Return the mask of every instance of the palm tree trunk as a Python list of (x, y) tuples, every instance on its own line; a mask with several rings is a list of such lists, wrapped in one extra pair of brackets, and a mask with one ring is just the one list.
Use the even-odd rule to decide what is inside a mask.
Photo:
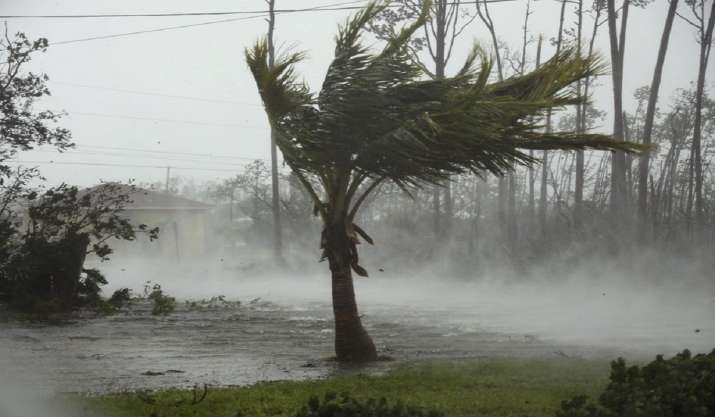
[(325, 245), (332, 277), (332, 296), (335, 325), (335, 350), (338, 361), (343, 362), (365, 362), (377, 360), (376, 349), (372, 340), (363, 327), (359, 316), (355, 297), (351, 267), (353, 256), (351, 252), (352, 243), (345, 230), (345, 222), (335, 222), (326, 228)]

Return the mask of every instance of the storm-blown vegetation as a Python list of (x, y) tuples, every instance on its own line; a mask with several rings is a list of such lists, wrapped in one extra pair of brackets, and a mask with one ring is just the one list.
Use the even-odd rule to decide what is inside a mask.
[(372, 2), (340, 28), (336, 37), (335, 57), (328, 70), (320, 92), (312, 94), (306, 85), (296, 81), (294, 65), (302, 60), (302, 54), (286, 55), (270, 66), (268, 44), (263, 40), (247, 51), (246, 56), (285, 160), (313, 200), (316, 214), (320, 216), (324, 225), (321, 238), (322, 258), (329, 261), (332, 278), (336, 355), (342, 361), (376, 360), (376, 349), (360, 322), (353, 289), (352, 270), (364, 277), (368, 273), (359, 263), (357, 246), (361, 238), (371, 244), (373, 240), (354, 220), (363, 202), (383, 182), (391, 182), (405, 190), (410, 186), (440, 183), (452, 175), (465, 173), (502, 175), (516, 165), (536, 162), (523, 149), (616, 149), (632, 151), (636, 146), (594, 134), (578, 134), (568, 131), (555, 133), (543, 132), (536, 118), (552, 108), (581, 103), (581, 99), (566, 89), (575, 81), (598, 74), (602, 69), (597, 58), (580, 58), (571, 50), (562, 51), (533, 72), (490, 84), (492, 63), (476, 46), (456, 76), (425, 81), (423, 69), (411, 60), (407, 48), (410, 37), (428, 20), (431, 3), (425, 2), (418, 18), (391, 36), (380, 51), (372, 51), (361, 44), (361, 37), (368, 23), (387, 7), (387, 2)]
[(158, 228), (150, 229), (145, 225), (133, 225), (120, 214), (130, 200), (123, 187), (116, 184), (104, 184), (89, 190), (80, 191), (78, 187), (65, 184), (43, 190), (38, 186), (43, 180), (38, 169), (21, 167), (13, 169), (10, 163), (19, 152), (45, 145), (62, 151), (73, 147), (69, 130), (57, 126), (62, 114), (49, 111), (35, 111), (34, 106), (37, 100), (50, 94), (46, 86), (47, 76), (28, 72), (26, 67), (33, 53), (44, 52), (49, 44), (45, 38), (31, 41), (21, 32), (12, 38), (7, 35), (0, 43), (0, 183), (0, 302), (14, 309), (32, 313), (68, 312), (81, 307), (101, 305), (100, 286), (108, 283), (97, 268), (85, 268), (85, 258), (90, 254), (101, 260), (107, 260), (112, 251), (108, 243), (109, 239), (135, 240), (137, 232), (147, 233), (151, 239), (158, 237)]
[[(713, 352), (715, 341), (715, 256), (715, 113), (709, 62), (715, 28), (715, 0), (496, 0), (366, 0), (323, 5), (264, 0), (243, 9), (224, 4), (180, 10), (170, 0), (158, 0), (147, 8), (131, 1), (108, 12), (86, 3), (82, 12), (60, 2), (0, 2), (0, 19), (8, 21), (0, 50), (0, 415), (388, 417), (495, 416), (593, 417), (710, 416), (713, 412)], [(306, 42), (317, 63), (283, 44)], [(192, 23), (190, 19), (217, 15), (228, 18)], [(338, 17), (345, 20), (327, 51)], [(78, 405), (77, 413), (62, 413), (66, 405)], [(266, 28), (266, 40), (254, 40)]]

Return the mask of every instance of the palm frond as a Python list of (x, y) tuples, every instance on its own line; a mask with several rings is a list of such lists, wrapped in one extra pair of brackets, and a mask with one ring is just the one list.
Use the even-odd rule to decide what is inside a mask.
[(270, 118), (279, 118), (294, 111), (298, 108), (311, 102), (311, 96), (307, 86), (297, 81), (294, 65), (300, 62), (305, 58), (305, 54), (301, 52), (286, 54), (278, 57), (273, 66), (269, 66), (269, 47), (266, 39), (262, 39), (251, 48), (245, 51), (246, 60), (257, 84), (259, 92), (267, 112)]
[(367, 25), (389, 2), (371, 2), (337, 31), (335, 55), (318, 95), (312, 96), (305, 85), (295, 81), (294, 65), (303, 58), (300, 54), (283, 56), (272, 69), (267, 64), (267, 46), (261, 41), (247, 53), (247, 59), (274, 127), (280, 131), (279, 145), (293, 170), (320, 178), (328, 193), (340, 188), (351, 172), (358, 178), (388, 179), (400, 186), (439, 182), (453, 174), (466, 172), (503, 174), (518, 164), (530, 164), (536, 162), (524, 151), (528, 149), (594, 149), (639, 152), (643, 147), (593, 133), (579, 134), (568, 132), (545, 133), (538, 119), (549, 110), (583, 102), (570, 87), (575, 81), (601, 74), (606, 68), (599, 57), (580, 58), (574, 49), (565, 49), (532, 72), (489, 84), (493, 66), (490, 58), (476, 44), (455, 76), (437, 80), (426, 78), (423, 70), (410, 59), (406, 45), (414, 31), (424, 24), (430, 4), (426, 2), (418, 19), (394, 35), (381, 50), (374, 52), (360, 43), (360, 35)]

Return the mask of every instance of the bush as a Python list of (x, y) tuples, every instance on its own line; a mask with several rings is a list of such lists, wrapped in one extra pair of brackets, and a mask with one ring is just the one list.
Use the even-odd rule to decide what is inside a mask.
[(430, 410), (412, 406), (407, 406), (400, 402), (393, 405), (389, 404), (385, 398), (379, 400), (371, 399), (362, 401), (351, 398), (348, 394), (344, 393), (339, 396), (334, 393), (327, 393), (322, 401), (316, 396), (311, 397), (307, 405), (300, 410), (295, 417), (443, 417), (443, 413), (435, 410)]
[(152, 315), (167, 315), (172, 313), (175, 309), (176, 303), (175, 298), (165, 295), (159, 284), (155, 284), (151, 293), (149, 293), (148, 298), (153, 301), (154, 305), (152, 311)]
[(129, 304), (131, 300), (131, 290), (128, 288), (123, 288), (116, 290), (108, 300), (108, 304), (112, 306), (113, 308), (118, 310), (124, 306)]
[(11, 309), (34, 314), (64, 313), (83, 308), (91, 308), (105, 313), (113, 308), (100, 298), (101, 288), (107, 281), (99, 270), (84, 267), (86, 256), (92, 254), (102, 261), (108, 260), (112, 252), (107, 242), (113, 239), (134, 241), (138, 233), (146, 233), (152, 240), (158, 236), (158, 228), (150, 229), (144, 224), (134, 227), (121, 213), (128, 202), (134, 186), (108, 183), (83, 191), (64, 184), (48, 190), (43, 195), (28, 194), (26, 198), (31, 203), (27, 211), (26, 225), (12, 224), (9, 220), (0, 218), (0, 236), (3, 240), (0, 250), (0, 303), (6, 303)]
[(715, 349), (709, 354), (692, 355), (686, 350), (670, 359), (664, 359), (661, 354), (652, 362), (641, 368), (637, 366), (627, 366), (625, 361), (621, 358), (611, 363), (610, 382), (596, 404), (590, 403), (586, 397), (581, 396), (562, 402), (561, 409), (556, 413), (557, 417), (715, 417)]

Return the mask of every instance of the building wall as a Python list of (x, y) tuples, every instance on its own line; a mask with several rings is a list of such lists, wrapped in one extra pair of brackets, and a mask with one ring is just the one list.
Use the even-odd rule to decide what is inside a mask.
[(145, 224), (150, 228), (159, 227), (159, 238), (151, 243), (146, 236), (138, 235), (135, 242), (118, 242), (112, 246), (116, 248), (115, 252), (119, 255), (124, 254), (138, 256), (159, 256), (167, 260), (175, 260), (180, 261), (200, 257), (207, 253), (207, 214), (205, 210), (171, 210), (167, 209), (145, 210), (129, 209), (124, 213), (134, 225)]

